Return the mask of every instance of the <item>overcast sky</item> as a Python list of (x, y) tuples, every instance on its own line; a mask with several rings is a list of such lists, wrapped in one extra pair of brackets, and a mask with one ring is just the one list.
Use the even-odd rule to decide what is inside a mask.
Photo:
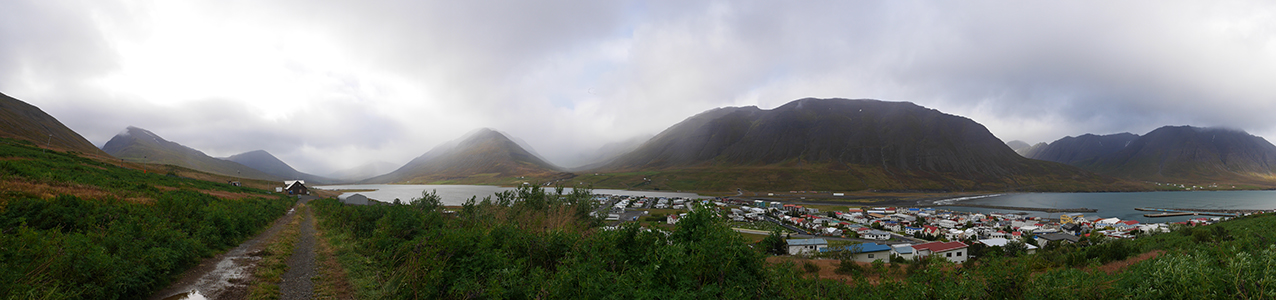
[(1224, 126), (1276, 138), (1276, 3), (1269, 1), (721, 1), (428, 1), (220, 0), (216, 1), (0, 0), (0, 91), (44, 109), (99, 146), (131, 124), (217, 157), (265, 149), (302, 171), (321, 174), (374, 161), (402, 164), (435, 146), (486, 126), (520, 137), (555, 164), (570, 166), (606, 143), (658, 132), (690, 116), (714, 107), (754, 105), (769, 109), (803, 97), (869, 98), (910, 102), (979, 121), (1004, 141), (1048, 142), (1069, 135), (1127, 132), (1142, 134), (1164, 125)]

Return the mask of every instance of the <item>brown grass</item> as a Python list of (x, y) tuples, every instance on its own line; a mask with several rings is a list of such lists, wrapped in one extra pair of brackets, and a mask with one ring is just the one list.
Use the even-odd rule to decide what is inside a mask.
[[(903, 270), (907, 267), (902, 265), (898, 268), (898, 272), (889, 274), (885, 276), (866, 271), (867, 275), (842, 275), (835, 272), (841, 261), (834, 259), (809, 259), (785, 256), (773, 256), (767, 258), (767, 262), (773, 264), (780, 264), (786, 262), (792, 262), (798, 270), (802, 270), (803, 263), (810, 262), (820, 267), (820, 271), (816, 273), (820, 279), (829, 279), (846, 283), (854, 282), (858, 278), (866, 279), (871, 284), (877, 284), (885, 280), (896, 281), (904, 279)], [(871, 263), (856, 262), (866, 270), (871, 269)], [(815, 274), (804, 273), (810, 278), (816, 278)], [(891, 263), (886, 263), (887, 270), (890, 272)]]
[(1119, 261), (1112, 262), (1090, 269), (1094, 271), (1101, 271), (1110, 274), (1118, 273), (1137, 263), (1147, 260), (1152, 259), (1164, 254), (1165, 250), (1155, 250)]
[(40, 183), (19, 179), (10, 178), (0, 182), (0, 190), (12, 192), (26, 193), (34, 196), (46, 199), (51, 199), (59, 195), (70, 195), (86, 199), (99, 199), (109, 197), (128, 199), (127, 195), (121, 195), (103, 190), (97, 187), (77, 184), (56, 184)]

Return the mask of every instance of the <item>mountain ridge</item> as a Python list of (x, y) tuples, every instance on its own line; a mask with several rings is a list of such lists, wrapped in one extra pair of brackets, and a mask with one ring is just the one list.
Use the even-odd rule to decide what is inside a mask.
[(507, 135), (489, 128), (482, 128), (450, 142), (437, 146), (392, 172), (361, 181), (365, 183), (490, 183), (516, 184), (516, 178), (533, 177), (542, 180), (560, 177), (571, 177), (571, 173), (562, 173), (558, 167), (545, 161), (532, 152), (525, 149)]
[(299, 179), (319, 184), (332, 183), (338, 181), (333, 179), (301, 172), (292, 167), (265, 150), (254, 150), (230, 156), (222, 159), (238, 163), (273, 176), (278, 178), (293, 179)]
[[(803, 98), (766, 111), (753, 106), (716, 108), (696, 115), (670, 127), (636, 149), (595, 170), (604, 173), (655, 171), (699, 172), (703, 175), (730, 170), (774, 178), (766, 185), (787, 190), (786, 184), (798, 188), (853, 190), (864, 189), (918, 190), (976, 190), (1033, 189), (1052, 184), (1045, 179), (1060, 180), (1059, 185), (1071, 185), (1065, 190), (1092, 190), (1096, 187), (1114, 184), (1117, 180), (1065, 165), (1026, 159), (1017, 154), (980, 124), (967, 118), (948, 114), (907, 102), (894, 102), (866, 99), (856, 100)], [(744, 179), (719, 178), (714, 181), (734, 181), (744, 183)], [(1126, 189), (1108, 186), (1096, 189)]]
[(1140, 136), (1128, 133), (1102, 136), (1087, 134), (1075, 138), (1066, 137), (1051, 143), (1044, 149), (1029, 156), (1036, 159), (1066, 163), (1099, 173), (1134, 180), (1208, 183), (1227, 182), (1271, 187), (1276, 186), (1276, 147), (1262, 137), (1251, 135), (1244, 130), (1184, 126), (1163, 126)]
[(178, 143), (166, 140), (148, 130), (132, 126), (128, 126), (125, 131), (115, 136), (102, 147), (103, 151), (115, 157), (135, 162), (165, 164), (174, 165), (205, 172), (227, 176), (276, 181), (281, 178), (235, 162), (212, 157), (200, 151)]

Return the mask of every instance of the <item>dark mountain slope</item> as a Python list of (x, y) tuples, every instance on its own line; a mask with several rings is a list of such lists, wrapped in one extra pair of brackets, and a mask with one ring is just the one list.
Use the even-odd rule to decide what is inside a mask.
[(257, 150), (234, 155), (224, 159), (232, 161), (280, 178), (291, 179), (301, 179), (307, 181), (308, 184), (313, 183), (321, 184), (334, 182), (337, 180), (309, 174), (298, 171), (286, 163), (264, 150)]
[(268, 174), (235, 162), (211, 157), (202, 152), (174, 142), (168, 141), (147, 130), (130, 126), (126, 131), (115, 136), (103, 146), (102, 150), (115, 157), (135, 162), (175, 165), (199, 171), (228, 176), (268, 180), (280, 180), (281, 177)]
[[(739, 173), (772, 178), (765, 185), (780, 188), (785, 186), (836, 189), (1010, 189), (1050, 185), (1099, 188), (1116, 180), (1062, 165), (1026, 159), (1018, 155), (981, 125), (971, 120), (904, 102), (888, 102), (873, 100), (813, 99), (807, 98), (791, 102), (772, 110), (762, 110), (755, 107), (734, 107), (714, 109), (692, 117), (669, 128), (635, 150), (600, 168), (600, 172), (671, 171), (711, 174), (732, 174), (727, 169), (752, 169)], [(718, 178), (712, 180), (743, 182), (745, 178)]]
[(1144, 180), (1162, 181), (1167, 180), (1210, 180), (1252, 183), (1268, 186), (1276, 185), (1276, 147), (1265, 139), (1239, 130), (1182, 126), (1165, 126), (1157, 129), (1133, 141), (1125, 148), (1083, 167), (1115, 176)]
[(570, 174), (560, 173), (556, 167), (546, 162), (522, 147), (502, 133), (485, 128), (469, 134), (458, 141), (447, 143), (433, 149), (391, 173), (364, 180), (369, 183), (514, 183), (518, 177), (536, 178), (528, 181), (540, 181), (558, 177), (570, 177)]
[(1119, 133), (1100, 136), (1091, 134), (1087, 134), (1076, 137), (1068, 136), (1055, 141), (1044, 148), (1034, 152), (1028, 158), (1050, 161), (1074, 165), (1086, 165), (1092, 163), (1097, 159), (1121, 150), (1140, 136), (1129, 133)]
[(108, 156), (104, 152), (83, 137), (37, 107), (0, 93), (0, 137), (4, 137), (30, 141), (41, 147), (47, 147), (67, 151), (75, 151), (92, 156)]

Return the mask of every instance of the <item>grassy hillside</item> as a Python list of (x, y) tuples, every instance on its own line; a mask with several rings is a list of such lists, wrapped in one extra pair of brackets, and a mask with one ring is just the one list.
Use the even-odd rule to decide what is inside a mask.
[(61, 151), (44, 152), (27, 142), (0, 138), (0, 228), (0, 298), (95, 299), (134, 298), (150, 294), (202, 258), (238, 244), (283, 214), (294, 200), (258, 189), (180, 177), (174, 173), (145, 172)]
[(1077, 170), (1043, 162), (1023, 167), (1032, 171), (1008, 176), (1004, 178), (988, 177), (972, 177), (965, 174), (900, 170), (873, 166), (832, 166), (807, 163), (801, 167), (788, 166), (714, 167), (690, 168), (674, 170), (581, 174), (567, 181), (576, 184), (591, 184), (597, 188), (716, 192), (734, 191), (738, 188), (758, 192), (778, 192), (795, 190), (844, 191), (870, 190), (895, 191), (915, 190), (960, 192), (967, 191), (1084, 192), (1107, 191), (1144, 191), (1152, 189), (1148, 184), (1120, 180)]
[(42, 147), (48, 147), (65, 151), (74, 151), (94, 156), (105, 156), (107, 155), (80, 135), (67, 127), (55, 118), (38, 108), (20, 100), (19, 100), (0, 93), (0, 137), (30, 141)]

